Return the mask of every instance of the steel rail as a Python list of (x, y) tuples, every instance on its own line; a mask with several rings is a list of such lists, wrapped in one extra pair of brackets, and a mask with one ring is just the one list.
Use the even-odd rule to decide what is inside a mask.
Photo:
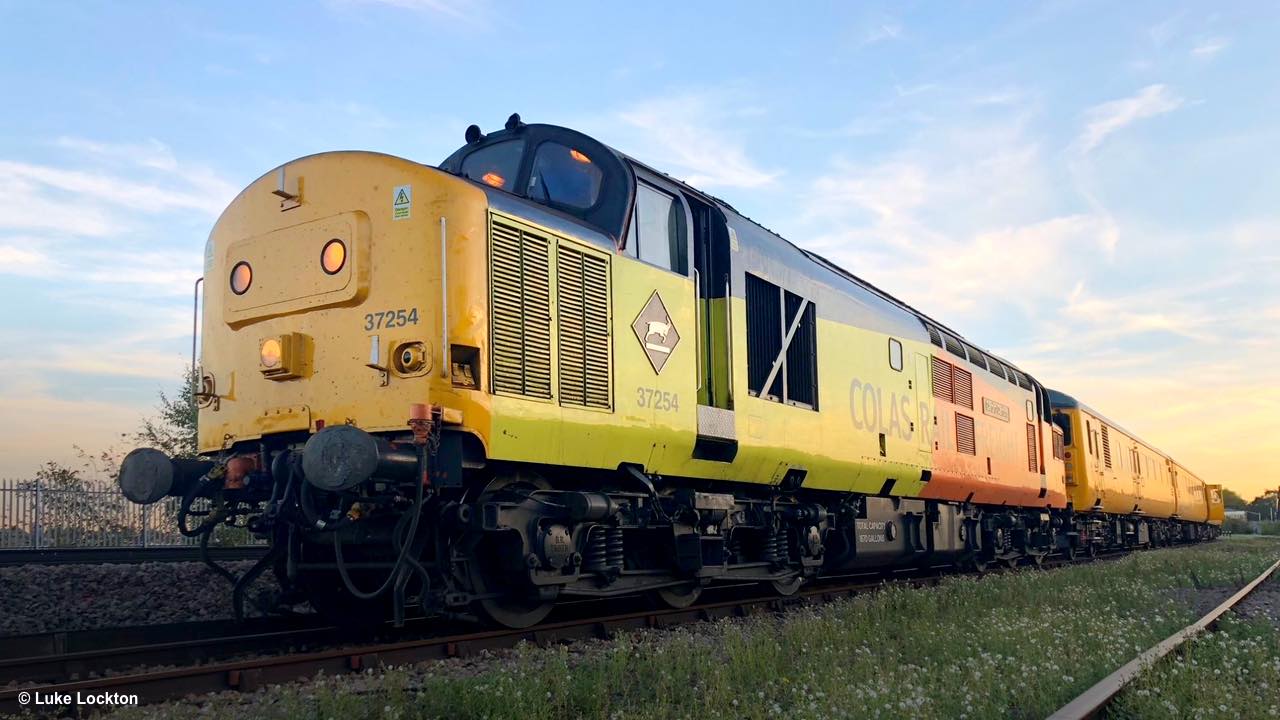
[(1104, 678), (1049, 716), (1048, 720), (1081, 720), (1094, 717), (1102, 710), (1131, 682), (1157, 661), (1216, 623), (1219, 618), (1271, 577), (1280, 566), (1279, 559), (1256, 578), (1199, 619), (1158, 643)]
[[(105, 564), (117, 563), (132, 564), (148, 562), (200, 562), (199, 546), (172, 546), (168, 547), (103, 547), (59, 548), (16, 548), (0, 549), (0, 566), (35, 565)], [(267, 546), (258, 546), (213, 547), (209, 548), (210, 557), (217, 561), (257, 560), (267, 552)]]
[[(729, 617), (740, 617), (761, 612), (780, 612), (793, 605), (823, 603), (895, 585), (930, 586), (958, 573), (943, 571), (940, 567), (868, 573), (847, 577), (842, 584), (824, 584), (801, 590), (790, 597), (768, 594), (697, 603), (685, 609), (645, 610), (563, 620), (520, 630), (502, 629), (430, 636), (389, 642), (356, 644), (299, 653), (291, 653), (151, 671), (141, 670), (112, 676), (0, 690), (0, 714), (21, 711), (18, 696), (21, 691), (68, 694), (112, 691), (137, 695), (140, 703), (161, 701), (191, 694), (230, 690), (251, 691), (266, 685), (292, 681), (318, 673), (339, 674), (382, 665), (413, 663), (467, 656), (481, 650), (510, 648), (525, 640), (541, 645), (590, 638), (609, 638), (621, 631), (648, 628), (660, 628)], [(1040, 567), (1046, 568), (1118, 559), (1128, 553), (1116, 553), (1073, 562), (1055, 558)], [(707, 594), (714, 597), (742, 590), (738, 587), (709, 588)], [(1011, 568), (998, 568), (982, 573), (992, 575), (1010, 572)], [(199, 648), (198, 640), (183, 644), (194, 650)], [(146, 648), (128, 648), (128, 653), (142, 653)], [(199, 652), (199, 659), (209, 658), (213, 653)]]
[(231, 620), (178, 623), (73, 631), (61, 631), (0, 638), (0, 684), (65, 682), (137, 666), (183, 663), (229, 656), (240, 653), (268, 651), (306, 642), (331, 642), (343, 636), (338, 629), (319, 622), (314, 616), (252, 618), (239, 625)]
[[(473, 655), (480, 650), (510, 648), (526, 640), (541, 645), (590, 638), (608, 638), (621, 631), (648, 628), (660, 628), (727, 617), (739, 617), (758, 612), (779, 611), (789, 605), (816, 600), (822, 602), (886, 586), (884, 579), (836, 587), (822, 587), (788, 597), (767, 596), (699, 604), (683, 609), (651, 610), (545, 624), (522, 630), (492, 630), (372, 644), (360, 644), (315, 651), (132, 673), (75, 681), (0, 690), (0, 714), (21, 712), (24, 708), (17, 699), (21, 692), (57, 693), (116, 692), (137, 695), (141, 704), (201, 693), (235, 690), (246, 692), (268, 685), (298, 680), (318, 673), (339, 674), (383, 665), (413, 663)], [(948, 575), (934, 574), (924, 577), (904, 578), (904, 582), (934, 584)]]

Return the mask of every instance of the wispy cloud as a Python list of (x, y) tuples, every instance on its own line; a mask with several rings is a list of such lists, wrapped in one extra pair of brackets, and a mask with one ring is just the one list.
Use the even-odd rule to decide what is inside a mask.
[(1222, 37), (1211, 37), (1197, 44), (1192, 48), (1191, 52), (1193, 56), (1203, 59), (1211, 59), (1230, 45), (1230, 40)]
[(99, 172), (65, 169), (42, 165), (4, 161), (0, 161), (0, 183), (35, 185), (48, 194), (50, 200), (66, 202), (68, 208), (89, 205), (96, 202), (144, 213), (158, 213), (186, 209), (215, 216), (237, 192), (232, 186), (211, 175), (197, 174), (171, 185), (136, 182), (121, 177)]
[(487, 7), (482, 3), (475, 0), (330, 0), (333, 5), (378, 5), (412, 12), (445, 17), (470, 24), (481, 25), (488, 23), (489, 13)]
[(757, 106), (734, 102), (724, 94), (706, 93), (689, 93), (640, 101), (614, 114), (612, 119), (621, 124), (624, 132), (618, 133), (617, 128), (603, 136), (618, 135), (617, 143), (640, 158), (672, 172), (693, 185), (710, 189), (724, 187), (755, 188), (771, 185), (782, 172), (762, 168), (750, 158), (736, 120), (747, 115), (754, 116), (762, 112)]
[(1170, 112), (1182, 106), (1184, 101), (1162, 84), (1153, 84), (1143, 88), (1134, 96), (1106, 102), (1086, 110), (1087, 123), (1075, 143), (1080, 152), (1087, 153), (1095, 149), (1110, 135), (1140, 120)]
[(56, 272), (59, 265), (50, 255), (40, 250), (22, 246), (32, 244), (21, 238), (9, 238), (9, 244), (0, 244), (0, 275), (6, 274), (10, 275), (36, 277), (46, 277), (52, 275)]

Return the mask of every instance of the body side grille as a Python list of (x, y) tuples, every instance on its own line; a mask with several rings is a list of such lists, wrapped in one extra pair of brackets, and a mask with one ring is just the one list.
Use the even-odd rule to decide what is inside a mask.
[(551, 399), (551, 317), (549, 237), (503, 222), (495, 217), (492, 221), (490, 250), (492, 386), (496, 392), (504, 392), (545, 399)]
[(1108, 426), (1104, 424), (1101, 427), (1101, 441), (1103, 457), (1106, 468), (1112, 468), (1112, 462), (1111, 451), (1109, 441), (1109, 435)]
[(956, 443), (958, 452), (972, 455), (976, 455), (976, 446), (974, 420), (972, 417), (958, 413), (955, 415), (956, 433)]
[(935, 356), (931, 360), (933, 396), (951, 403), (953, 398), (951, 365)]
[(557, 251), (558, 363), (559, 396), (561, 404), (607, 409), (611, 407), (609, 303), (609, 260), (584, 252), (562, 243)]
[(1028, 468), (1030, 472), (1038, 472), (1038, 454), (1036, 432), (1034, 424), (1027, 424), (1026, 427), (1028, 458)]
[(972, 374), (969, 371), (958, 368), (953, 368), (953, 373), (954, 403), (969, 409), (973, 408)]

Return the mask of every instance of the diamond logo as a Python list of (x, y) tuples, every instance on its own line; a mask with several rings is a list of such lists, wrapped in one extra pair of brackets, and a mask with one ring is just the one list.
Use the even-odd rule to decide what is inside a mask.
[(632, 327), (655, 372), (660, 374), (663, 368), (680, 339), (680, 335), (673, 325), (669, 314), (656, 290), (651, 296), (633, 323)]

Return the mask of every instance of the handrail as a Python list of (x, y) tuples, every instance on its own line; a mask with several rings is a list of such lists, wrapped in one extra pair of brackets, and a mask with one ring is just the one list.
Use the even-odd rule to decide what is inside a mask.
[(440, 264), (441, 310), (441, 376), (448, 379), (450, 374), (449, 349), (449, 329), (447, 283), (447, 222), (445, 216), (440, 216), (440, 245), (441, 249)]
[(734, 386), (733, 335), (731, 291), (731, 276), (726, 273), (725, 288), (726, 328), (726, 339), (728, 364), (727, 369), (727, 399), (730, 406), (732, 406)]
[(698, 269), (693, 268), (694, 310), (695, 361), (697, 384), (697, 391), (701, 392), (703, 388), (703, 372), (704, 358), (701, 349), (702, 336), (700, 319), (701, 315), (700, 276)]
[[(196, 366), (196, 361), (198, 329), (200, 288), (205, 278), (201, 277), (196, 279), (193, 289), (193, 310), (191, 356), (191, 368), (193, 373)], [(199, 387), (199, 382), (197, 379), (197, 387)]]

